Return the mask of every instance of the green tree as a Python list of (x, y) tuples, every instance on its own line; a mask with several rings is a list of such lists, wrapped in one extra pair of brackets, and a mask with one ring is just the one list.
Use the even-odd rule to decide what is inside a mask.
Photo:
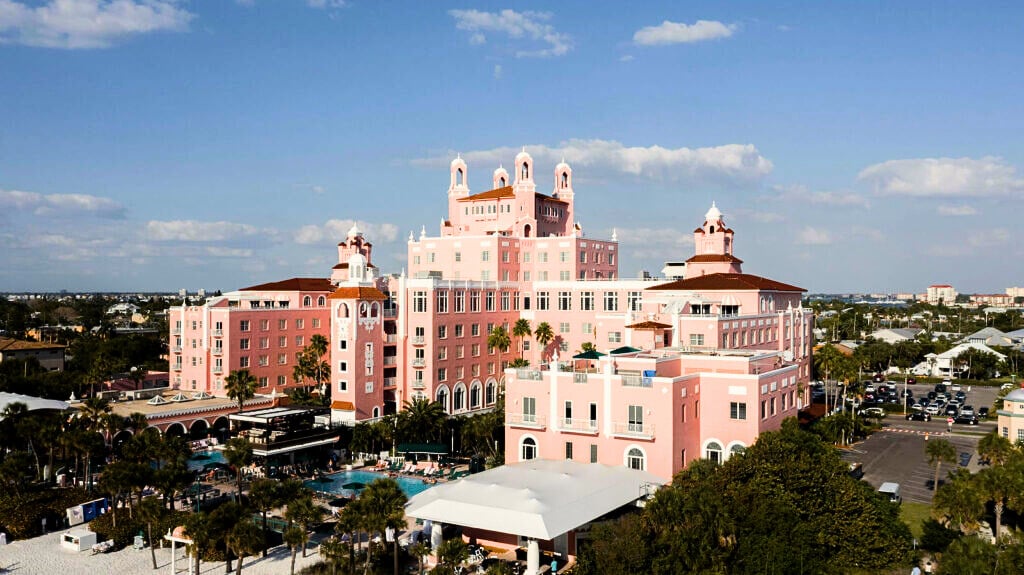
[(259, 528), (254, 524), (248, 518), (244, 518), (233, 526), (227, 535), (225, 542), (228, 549), (237, 556), (237, 566), (236, 575), (241, 575), (243, 561), (246, 556), (253, 555), (259, 550), (262, 540), (262, 534)]
[(268, 478), (258, 478), (251, 483), (249, 493), (249, 503), (262, 514), (262, 524), (261, 526), (264, 539), (264, 544), (262, 552), (265, 558), (267, 552), (266, 543), (268, 530), (267, 525), (267, 513), (277, 505), (278, 491), (278, 481)]
[(998, 540), (1002, 536), (1002, 520), (1004, 510), (1009, 499), (1024, 490), (1024, 477), (1021, 466), (996, 465), (988, 468), (982, 469), (974, 478), (977, 490), (984, 498), (993, 503), (995, 524), (995, 536)]
[(147, 532), (147, 539), (151, 552), (151, 558), (154, 571), (158, 568), (156, 560), (155, 551), (157, 544), (153, 537), (153, 525), (160, 522), (167, 513), (160, 501), (154, 497), (149, 497), (144, 499), (140, 502), (139, 509), (139, 518), (146, 524)]
[(507, 352), (511, 344), (511, 339), (507, 331), (504, 327), (499, 325), (494, 327), (487, 339), (487, 344), (489, 348), (496, 349), (498, 350), (499, 360), (499, 365), (503, 365), (502, 359), (502, 353)]
[[(309, 532), (312, 525), (316, 524), (322, 519), (323, 513), (323, 509), (313, 502), (312, 495), (307, 489), (295, 499), (289, 502), (285, 514), (285, 518), (291, 523), (296, 523), (301, 526), (304, 531)], [(306, 547), (303, 543), (302, 550), (302, 556), (306, 557)]]
[(993, 465), (1003, 465), (1014, 451), (1014, 447), (1007, 438), (1002, 437), (996, 430), (980, 438), (977, 447), (977, 451), (980, 458), (989, 462)]
[(541, 355), (543, 361), (547, 356), (547, 347), (554, 339), (555, 335), (551, 325), (547, 322), (540, 322), (534, 331), (533, 337), (541, 347)]
[(243, 437), (230, 438), (225, 447), (224, 454), (226, 460), (234, 469), (236, 475), (237, 489), (237, 494), (240, 500), (242, 489), (242, 477), (243, 468), (252, 463), (253, 457), (253, 446), (247, 438)]
[(512, 336), (519, 338), (520, 342), (520, 359), (524, 359), (525, 350), (523, 344), (526, 338), (531, 337), (533, 334), (529, 320), (520, 317), (513, 325), (512, 330)]
[(300, 547), (304, 549), (309, 539), (307, 531), (303, 528), (297, 525), (290, 525), (285, 530), (283, 534), (283, 539), (289, 548), (291, 556), (291, 561), (290, 574), (294, 575), (295, 569), (295, 562), (298, 551)]
[(935, 467), (933, 491), (937, 490), (939, 486), (940, 475), (940, 471), (942, 463), (955, 463), (957, 455), (956, 449), (947, 439), (934, 439), (927, 442), (925, 451), (930, 465)]
[(398, 415), (399, 429), (403, 438), (416, 442), (434, 442), (438, 440), (443, 429), (448, 416), (443, 407), (440, 403), (424, 398), (415, 398), (405, 402), (402, 410)]
[(424, 570), (425, 558), (431, 554), (432, 550), (428, 543), (421, 541), (407, 548), (410, 554), (416, 561), (418, 569), (418, 575), (423, 575)]
[(257, 384), (257, 380), (248, 369), (233, 370), (226, 378), (226, 389), (228, 397), (238, 402), (239, 408), (239, 412), (243, 412), (244, 402), (254, 397)]
[(963, 533), (972, 533), (976, 531), (978, 526), (978, 520), (984, 512), (983, 500), (969, 472), (965, 470), (959, 470), (951, 476), (951, 480), (938, 489), (933, 498), (933, 513), (939, 518), (945, 519), (949, 524), (954, 525)]
[(185, 534), (192, 542), (188, 548), (193, 557), (195, 566), (194, 573), (201, 573), (201, 560), (203, 555), (214, 548), (216, 543), (209, 514), (205, 512), (197, 512), (186, 515), (184, 519)]
[(442, 542), (440, 546), (436, 549), (439, 564), (452, 569), (457, 567), (469, 557), (468, 545), (460, 538), (453, 538)]
[[(396, 536), (394, 540), (393, 556), (397, 570), (397, 530), (404, 525), (404, 507), (408, 499), (395, 479), (389, 478), (383, 478), (371, 482), (361, 494), (362, 506), (365, 521), (369, 531), (376, 532), (384, 532), (387, 528), (396, 529)], [(369, 553), (365, 570), (369, 572)]]

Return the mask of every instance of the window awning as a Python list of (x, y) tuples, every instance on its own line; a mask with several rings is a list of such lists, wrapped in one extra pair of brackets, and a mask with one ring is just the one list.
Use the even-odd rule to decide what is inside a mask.
[(256, 445), (253, 448), (253, 455), (264, 457), (283, 454), (309, 448), (332, 444), (338, 441), (338, 436), (331, 437), (278, 448), (273, 448), (269, 449)]
[(407, 443), (409, 444), (398, 444), (397, 449), (397, 453), (435, 454), (440, 455), (448, 453), (448, 449), (445, 445), (441, 444)]

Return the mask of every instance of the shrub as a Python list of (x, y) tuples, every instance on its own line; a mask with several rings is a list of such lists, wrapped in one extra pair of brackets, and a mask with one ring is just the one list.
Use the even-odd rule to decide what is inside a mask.
[(18, 493), (0, 494), (0, 531), (5, 531), (12, 540), (34, 537), (42, 534), (42, 519), (47, 518), (47, 530), (52, 531), (63, 528), (67, 508), (95, 499), (95, 495), (90, 494), (81, 488), (55, 489), (46, 489)]
[(922, 524), (922, 530), (921, 547), (934, 552), (944, 552), (952, 542), (956, 540), (960, 534), (958, 531), (950, 529), (940, 523), (934, 519), (928, 518)]
[[(139, 520), (137, 514), (134, 518), (129, 517), (128, 508), (120, 508), (107, 513), (89, 523), (90, 530), (95, 531), (102, 540), (112, 540), (118, 549), (133, 544), (135, 536), (141, 532), (145, 537), (147, 533), (147, 526), (145, 522)], [(179, 511), (170, 512), (159, 522), (153, 525), (153, 536), (157, 545), (162, 545), (162, 537), (169, 530), (183, 524), (187, 512)], [(113, 527), (113, 519), (116, 512), (117, 526)]]

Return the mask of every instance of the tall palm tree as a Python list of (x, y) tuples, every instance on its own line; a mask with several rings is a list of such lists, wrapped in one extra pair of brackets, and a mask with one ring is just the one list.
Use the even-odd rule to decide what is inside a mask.
[(228, 397), (237, 401), (239, 406), (239, 412), (243, 412), (244, 402), (254, 397), (257, 384), (256, 378), (248, 369), (234, 370), (228, 375), (225, 381)]
[(253, 446), (246, 437), (235, 437), (228, 441), (224, 450), (224, 456), (227, 461), (234, 469), (236, 473), (237, 489), (238, 498), (240, 500), (242, 488), (242, 469), (252, 463), (253, 457)]
[(200, 511), (195, 513), (189, 513), (184, 518), (185, 535), (193, 541), (189, 548), (194, 557), (195, 573), (201, 573), (201, 559), (203, 554), (214, 547), (215, 543), (212, 531), (212, 526), (209, 515), (205, 512)]
[(304, 549), (309, 539), (308, 531), (297, 525), (290, 525), (283, 531), (283, 540), (288, 545), (291, 555), (291, 561), (290, 574), (294, 575), (295, 571), (295, 562), (299, 547)]
[[(288, 503), (285, 514), (285, 518), (291, 523), (297, 523), (307, 534), (310, 530), (311, 526), (319, 522), (322, 518), (324, 510), (312, 500), (312, 495), (308, 490), (304, 490), (296, 499)], [(306, 546), (304, 541), (302, 548), (302, 556), (306, 558)]]
[(935, 465), (935, 470), (933, 491), (938, 490), (940, 475), (940, 469), (943, 462), (954, 464), (957, 456), (956, 448), (947, 439), (935, 439), (927, 443), (925, 451), (930, 465)]
[(512, 328), (512, 335), (520, 339), (520, 358), (524, 358), (525, 352), (523, 343), (524, 343), (525, 338), (532, 336), (533, 334), (529, 320), (520, 317), (514, 324)]
[[(268, 511), (277, 505), (278, 491), (278, 481), (267, 478), (258, 478), (250, 484), (249, 499), (250, 504), (262, 513), (262, 529), (265, 542), (266, 540), (268, 531), (267, 526), (267, 515)], [(267, 552), (266, 545), (264, 545), (262, 553), (265, 558)]]
[(154, 523), (158, 523), (163, 517), (166, 511), (160, 501), (155, 497), (144, 498), (139, 507), (139, 511), (140, 519), (147, 525), (147, 538), (151, 552), (151, 557), (154, 570), (158, 568), (155, 555), (156, 542), (153, 538), (153, 532), (152, 528)]
[(499, 366), (503, 370), (501, 358), (502, 358), (502, 353), (507, 351), (511, 345), (511, 339), (506, 329), (502, 326), (496, 326), (488, 336), (487, 345), (491, 348), (497, 349), (499, 353)]
[(237, 556), (236, 575), (240, 575), (242, 570), (242, 565), (244, 557), (255, 554), (259, 549), (262, 538), (262, 534), (259, 528), (248, 518), (244, 518), (235, 524), (225, 538), (226, 547)]
[(431, 442), (437, 440), (447, 418), (447, 414), (440, 403), (424, 398), (416, 398), (403, 404), (403, 409), (399, 414), (399, 426), (405, 438), (417, 442)]
[(937, 517), (946, 517), (950, 523), (957, 525), (962, 532), (971, 533), (976, 530), (979, 518), (984, 513), (985, 507), (970, 473), (966, 470), (959, 470), (951, 476), (951, 481), (944, 484), (935, 494), (933, 500), (933, 508), (935, 513), (942, 514)]
[(313, 374), (318, 387), (322, 387), (324, 383), (329, 377), (330, 366), (323, 359), (329, 348), (329, 342), (327, 338), (320, 334), (315, 334), (310, 338), (310, 342), (307, 347), (307, 351), (313, 359)]
[(551, 325), (547, 322), (541, 322), (534, 331), (533, 336), (541, 347), (541, 351), (542, 361), (546, 355), (546, 349), (549, 343), (554, 339), (555, 335)]
[(1003, 465), (1014, 451), (1014, 447), (1007, 438), (1002, 437), (996, 430), (980, 438), (977, 447), (977, 451), (980, 458), (988, 461), (993, 465)]
[[(367, 527), (369, 532), (383, 532), (389, 528), (398, 530), (404, 523), (404, 507), (408, 499), (395, 479), (389, 478), (383, 478), (370, 482), (360, 496), (363, 504), (363, 512)], [(397, 563), (397, 535), (395, 541), (395, 559)], [(369, 560), (366, 568), (368, 572)]]
[(982, 470), (974, 477), (977, 490), (984, 498), (993, 502), (995, 523), (995, 536), (998, 540), (1001, 536), (1002, 516), (1008, 499), (1024, 490), (1024, 479), (1019, 468), (1012, 469), (1017, 466), (996, 465)]

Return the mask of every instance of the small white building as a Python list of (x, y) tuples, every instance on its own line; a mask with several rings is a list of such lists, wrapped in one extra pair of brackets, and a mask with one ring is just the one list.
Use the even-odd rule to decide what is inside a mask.
[(97, 533), (85, 529), (76, 529), (65, 532), (62, 537), (61, 544), (63, 548), (78, 552), (91, 549), (93, 545), (97, 543)]
[(1006, 356), (981, 343), (972, 342), (960, 344), (940, 354), (927, 354), (924, 361), (912, 368), (912, 373), (919, 376), (942, 377), (956, 377), (960, 374), (956, 370), (955, 359), (970, 349), (992, 354), (1001, 360), (1005, 360)]
[(869, 337), (892, 344), (915, 339), (923, 330), (916, 328), (886, 328), (877, 330), (868, 335)]

